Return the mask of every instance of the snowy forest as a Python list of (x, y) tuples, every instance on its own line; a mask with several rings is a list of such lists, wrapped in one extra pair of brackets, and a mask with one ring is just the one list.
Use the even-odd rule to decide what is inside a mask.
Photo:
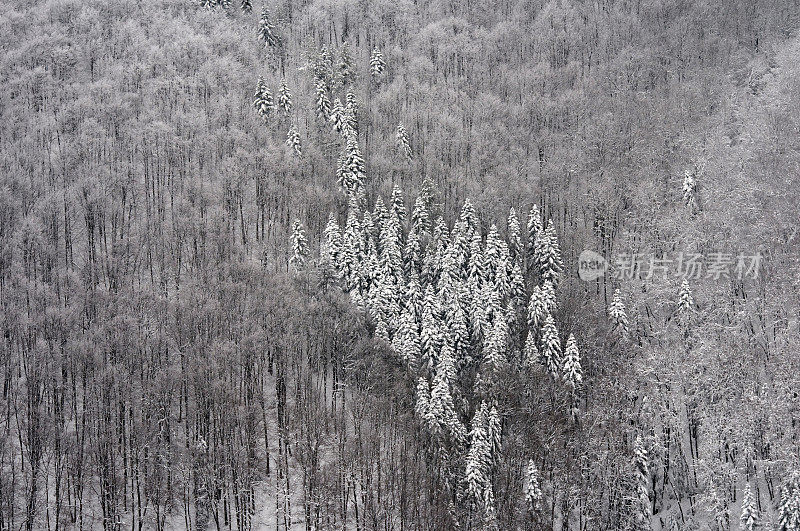
[(0, 12), (0, 530), (653, 530), (800, 531), (800, 1), (786, 0), (5, 0)]

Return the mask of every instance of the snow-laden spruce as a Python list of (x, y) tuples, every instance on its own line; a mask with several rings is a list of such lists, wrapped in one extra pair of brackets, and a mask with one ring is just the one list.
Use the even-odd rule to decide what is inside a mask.
[(315, 84), (315, 109), (317, 118), (323, 122), (328, 122), (330, 119), (332, 110), (331, 103), (328, 97), (328, 92), (324, 81), (318, 79)]
[(302, 154), (301, 138), (299, 132), (293, 124), (289, 129), (287, 136), (286, 145), (292, 149), (297, 156), (301, 156)]
[(385, 71), (386, 63), (383, 55), (379, 48), (375, 46), (372, 51), (370, 59), (370, 77), (376, 82), (381, 79)]
[(760, 516), (754, 501), (750, 484), (748, 483), (745, 487), (742, 503), (740, 519), (743, 531), (755, 531), (760, 523)]
[(258, 26), (258, 38), (264, 42), (264, 46), (268, 48), (273, 47), (278, 45), (280, 41), (275, 31), (275, 26), (272, 21), (268, 8), (265, 5), (262, 10)]
[(413, 155), (407, 130), (401, 122), (397, 127), (395, 136), (398, 149), (402, 156), (409, 161), (413, 160)]
[(299, 219), (295, 219), (291, 239), (292, 255), (289, 260), (289, 264), (297, 273), (305, 268), (308, 255), (308, 242), (302, 225)]
[(290, 92), (285, 79), (282, 79), (278, 92), (278, 106), (283, 112), (287, 117), (291, 112), (293, 104), (291, 92)]
[(266, 122), (274, 110), (275, 108), (272, 93), (267, 86), (263, 76), (259, 76), (254, 96), (253, 105), (260, 117)]
[(618, 287), (613, 294), (611, 303), (608, 309), (608, 314), (612, 324), (612, 331), (617, 332), (624, 337), (627, 337), (628, 331), (628, 319), (624, 304), (622, 300), (620, 289)]

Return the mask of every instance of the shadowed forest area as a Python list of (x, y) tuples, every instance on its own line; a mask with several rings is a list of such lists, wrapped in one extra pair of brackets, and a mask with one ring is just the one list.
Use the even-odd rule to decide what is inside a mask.
[[(0, 529), (263, 529), (800, 530), (800, 284), (800, 178), (800, 5), (796, 0), (702, 1), (662, 0), (393, 0), (151, 0), (9, 0), (0, 11)], [(595, 250), (613, 266), (596, 280), (580, 280), (578, 256)], [(688, 254), (713, 256), (728, 269), (673, 275)], [(640, 267), (622, 275), (621, 255), (643, 256)], [(655, 275), (653, 257), (682, 257)]]

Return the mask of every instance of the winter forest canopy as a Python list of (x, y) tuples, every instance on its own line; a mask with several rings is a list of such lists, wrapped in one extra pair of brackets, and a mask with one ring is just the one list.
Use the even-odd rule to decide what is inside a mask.
[[(790, 0), (674, 1), (491, 0), (486, 2), (423, 0), (151, 0), (11, 0), (0, 5), (0, 346), (0, 529), (321, 529), (800, 530), (800, 395), (799, 317), (800, 5)], [(581, 275), (582, 250), (593, 251), (611, 267), (590, 279)]]

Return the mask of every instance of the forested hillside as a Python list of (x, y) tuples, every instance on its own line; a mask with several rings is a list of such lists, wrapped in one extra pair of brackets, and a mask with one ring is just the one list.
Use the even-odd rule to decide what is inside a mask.
[[(0, 529), (333, 529), (790, 530), (800, 528), (800, 363), (798, 359), (800, 147), (800, 4), (791, 0), (705, 2), (521, 0), (462, 1), (58, 0), (11, 0), (0, 5), (0, 216)], [(580, 280), (578, 255), (585, 249), (599, 252), (612, 267), (595, 281)], [(705, 270), (685, 270), (688, 255), (706, 257)]]

